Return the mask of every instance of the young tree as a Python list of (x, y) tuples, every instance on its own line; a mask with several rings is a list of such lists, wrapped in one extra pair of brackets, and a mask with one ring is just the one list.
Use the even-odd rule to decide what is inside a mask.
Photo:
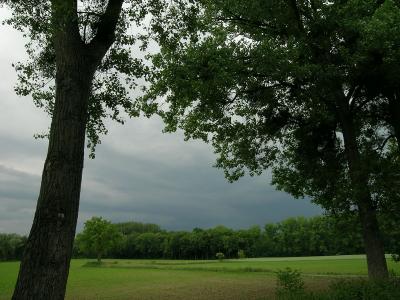
[(106, 254), (111, 249), (122, 239), (122, 234), (118, 231), (117, 226), (106, 220), (101, 217), (92, 217), (91, 219), (85, 222), (84, 229), (81, 233), (77, 235), (76, 240), (80, 249), (85, 253), (90, 254), (95, 254), (98, 262), (100, 263), (102, 256)]
[(175, 131), (178, 127), (184, 130), (187, 138), (198, 138), (212, 142), (219, 157), (216, 165), (224, 169), (229, 180), (237, 180), (248, 170), (251, 176), (259, 174), (269, 167), (273, 169), (273, 184), (297, 197), (309, 196), (317, 203), (336, 214), (356, 212), (360, 217), (370, 277), (388, 277), (388, 272), (376, 212), (389, 206), (400, 195), (396, 188), (399, 182), (399, 169), (394, 168), (394, 160), (398, 160), (398, 147), (392, 138), (396, 135), (397, 114), (399, 77), (395, 71), (400, 61), (398, 46), (400, 34), (399, 26), (400, 10), (398, 1), (287, 1), (202, 1), (194, 3), (182, 0), (175, 5), (155, 27), (159, 28), (158, 39), (162, 47), (161, 53), (153, 57), (155, 75), (146, 99), (150, 103), (160, 95), (170, 104), (159, 111), (167, 124), (166, 131)]
[(20, 83), (15, 90), (21, 95), (31, 94), (37, 106), (44, 108), (52, 116), (47, 157), (44, 166), (40, 191), (33, 223), (21, 264), (13, 299), (63, 299), (64, 297), (78, 213), (84, 155), (85, 133), (88, 139), (88, 146), (92, 151), (99, 142), (99, 134), (107, 132), (103, 120), (108, 117), (119, 122), (124, 122), (119, 114), (122, 109), (132, 116), (137, 116), (139, 112), (137, 105), (130, 100), (128, 89), (136, 87), (135, 79), (144, 76), (146, 68), (141, 60), (133, 55), (133, 47), (137, 42), (142, 48), (146, 47), (138, 39), (132, 26), (140, 26), (148, 13), (160, 11), (158, 0), (141, 1), (105, 0), (37, 0), (21, 1), (7, 0), (2, 2), (8, 6), (13, 14), (8, 23), (22, 31), (29, 40), (26, 46), (30, 61), (16, 65)]

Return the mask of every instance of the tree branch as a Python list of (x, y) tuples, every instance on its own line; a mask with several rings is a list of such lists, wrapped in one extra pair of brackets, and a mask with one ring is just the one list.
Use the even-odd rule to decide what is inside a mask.
[(101, 16), (97, 28), (97, 34), (89, 44), (88, 47), (95, 55), (98, 60), (102, 59), (115, 40), (115, 32), (116, 28), (122, 9), (122, 5), (125, 0), (109, 0), (105, 13)]
[(56, 32), (54, 36), (57, 41), (56, 45), (61, 48), (65, 48), (68, 44), (68, 46), (76, 45), (81, 43), (77, 13), (77, 0), (51, 0), (52, 18), (52, 22)]
[(352, 108), (353, 107), (354, 107), (355, 100), (354, 98), (357, 93), (357, 90), (360, 88), (356, 85), (352, 85), (354, 86), (351, 86), (346, 96), (346, 100), (350, 107), (351, 110)]
[(395, 138), (396, 137), (392, 134), (390, 134), (383, 142), (378, 149), (381, 151), (379, 152), (382, 152), (384, 148), (387, 143), (391, 138)]
[(93, 15), (93, 16), (102, 17), (102, 14), (96, 13), (97, 12), (85, 11), (79, 11), (76, 13), (80, 14)]
[(231, 17), (217, 17), (216, 19), (217, 21), (228, 22), (235, 22), (240, 23), (257, 28), (261, 30), (265, 30), (270, 29), (276, 30), (276, 27), (272, 26), (269, 24), (268, 23), (256, 20), (247, 19), (240, 16), (234, 15)]
[(299, 31), (303, 33), (304, 31), (304, 27), (301, 16), (299, 8), (298, 8), (296, 0), (290, 0), (289, 3), (289, 4), (292, 9), (297, 22), (297, 26)]

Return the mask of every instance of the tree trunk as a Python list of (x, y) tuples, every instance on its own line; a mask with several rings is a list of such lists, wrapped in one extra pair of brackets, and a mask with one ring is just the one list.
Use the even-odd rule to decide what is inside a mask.
[(367, 258), (368, 273), (370, 278), (375, 279), (383, 279), (389, 277), (388, 271), (383, 242), (380, 232), (375, 209), (371, 204), (371, 197), (367, 203), (367, 201), (363, 202), (358, 205), (359, 213), (360, 220), (361, 220), (363, 236)]
[[(64, 299), (78, 214), (84, 155), (85, 133), (88, 101), (93, 73), (81, 57), (80, 59), (61, 59), (57, 67), (56, 84), (56, 98), (50, 132), (48, 152), (43, 171), (40, 191), (34, 219), (22, 261), (14, 294), (12, 299), (49, 299), (53, 300)], [(79, 54), (75, 55), (79, 58)]]
[(78, 215), (84, 156), (85, 133), (88, 116), (88, 105), (93, 77), (97, 67), (115, 40), (115, 31), (124, 0), (109, 0), (105, 11), (99, 21), (96, 35), (88, 45), (83, 42), (80, 35), (77, 14), (77, 0), (51, 0), (52, 41), (56, 56), (56, 96), (51, 125), (48, 152), (43, 171), (40, 191), (34, 219), (21, 264), (13, 298), (18, 299), (60, 300), (64, 299)]
[(368, 274), (371, 279), (380, 279), (388, 277), (388, 270), (385, 256), (383, 240), (381, 236), (375, 208), (368, 185), (368, 174), (363, 170), (362, 163), (357, 143), (357, 138), (356, 129), (346, 99), (342, 99), (340, 103), (338, 112), (343, 134), (346, 155), (348, 162), (351, 181), (353, 192), (353, 199), (357, 206), (362, 229), (365, 250), (367, 258)]

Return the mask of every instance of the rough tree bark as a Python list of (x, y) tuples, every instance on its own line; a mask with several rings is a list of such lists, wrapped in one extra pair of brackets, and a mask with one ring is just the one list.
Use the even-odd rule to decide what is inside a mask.
[(53, 39), (56, 55), (56, 96), (51, 125), (48, 151), (43, 171), (40, 191), (33, 223), (22, 260), (16, 285), (12, 299), (47, 299), (55, 300), (64, 299), (78, 215), (81, 183), (84, 159), (85, 133), (88, 116), (88, 102), (91, 91), (92, 80), (97, 67), (115, 39), (114, 33), (121, 10), (123, 0), (110, 0), (105, 13), (99, 23), (97, 35), (90, 44), (85, 44), (80, 37), (77, 20), (77, 0), (52, 0)]
[(368, 176), (363, 169), (357, 142), (357, 136), (353, 118), (346, 97), (340, 97), (338, 113), (343, 135), (345, 150), (349, 166), (350, 177), (353, 189), (353, 198), (356, 203), (361, 224), (365, 250), (367, 258), (368, 274), (371, 279), (382, 279), (388, 277), (388, 270), (385, 255), (383, 240), (380, 231), (376, 212), (376, 208), (371, 197), (370, 191), (368, 187)]
[[(22, 261), (13, 299), (63, 299), (68, 272), (78, 213), (82, 173), (85, 136), (87, 101), (90, 91), (90, 80), (82, 77), (90, 76), (81, 65), (77, 64), (73, 73), (58, 69), (56, 82), (57, 88), (56, 102), (51, 127), (48, 152), (43, 172), (40, 192), (33, 224)], [(76, 77), (77, 73), (82, 76)]]

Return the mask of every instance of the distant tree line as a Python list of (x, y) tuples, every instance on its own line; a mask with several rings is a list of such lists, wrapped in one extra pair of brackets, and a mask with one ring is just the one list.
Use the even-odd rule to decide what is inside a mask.
[[(350, 216), (337, 218), (333, 216), (319, 216), (310, 218), (299, 217), (287, 219), (281, 222), (267, 224), (262, 228), (258, 226), (253, 226), (247, 229), (234, 230), (223, 226), (218, 226), (208, 229), (195, 228), (191, 231), (165, 231), (159, 225), (136, 222), (128, 222), (112, 224), (119, 234), (117, 239), (106, 253), (101, 254), (105, 258), (172, 259), (215, 259), (216, 253), (223, 253), (225, 258), (254, 257), (314, 256), (364, 253), (363, 241), (357, 218)], [(21, 258), (26, 237), (15, 234), (0, 234), (0, 260), (17, 260)], [(400, 234), (397, 225), (381, 217), (381, 221), (387, 253), (399, 253)], [(74, 258), (84, 257), (96, 258), (97, 254), (85, 243), (83, 233), (79, 233), (75, 241), (74, 250)]]
[(0, 261), (3, 260), (20, 260), (26, 243), (27, 237), (16, 234), (6, 234), (0, 233)]
[[(145, 224), (137, 222), (118, 223), (114, 225), (121, 234), (119, 240), (103, 257), (122, 258), (140, 258), (145, 259), (149, 258), (182, 259), (215, 259), (216, 253), (223, 253), (225, 258), (254, 257), (307, 256), (350, 254), (364, 253), (364, 245), (358, 219), (356, 216), (338, 217), (330, 216), (318, 216), (310, 218), (299, 217), (287, 219), (281, 222), (267, 224), (262, 228), (258, 226), (254, 226), (247, 229), (234, 230), (223, 226), (218, 226), (208, 229), (195, 228), (191, 232), (185, 231), (166, 231), (156, 224)], [(381, 221), (387, 253), (398, 253), (400, 237), (397, 225), (382, 217)], [(84, 251), (80, 244), (78, 234), (74, 249), (74, 257), (95, 257), (94, 253)]]

